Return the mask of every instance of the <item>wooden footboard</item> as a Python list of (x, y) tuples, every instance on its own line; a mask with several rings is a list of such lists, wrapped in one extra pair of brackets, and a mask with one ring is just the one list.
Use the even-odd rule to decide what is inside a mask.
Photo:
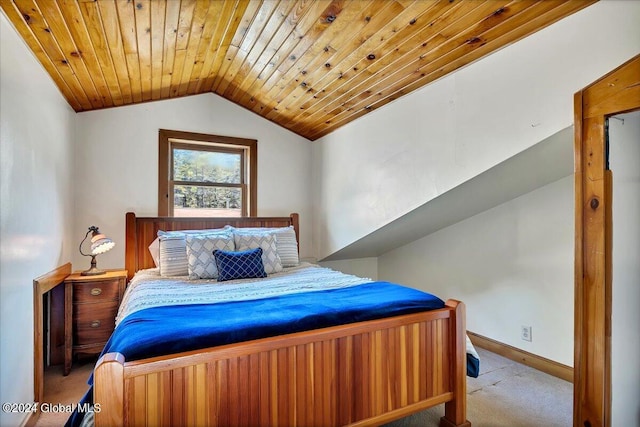
[(446, 414), (440, 423), (444, 426), (471, 426), (466, 420), (465, 312), (463, 304), (450, 299), (445, 309), (333, 327), (127, 363), (117, 352), (102, 356), (95, 370), (94, 401), (100, 404), (100, 412), (95, 414), (96, 426), (180, 425), (215, 426), (303, 426), (378, 425), (444, 402)]

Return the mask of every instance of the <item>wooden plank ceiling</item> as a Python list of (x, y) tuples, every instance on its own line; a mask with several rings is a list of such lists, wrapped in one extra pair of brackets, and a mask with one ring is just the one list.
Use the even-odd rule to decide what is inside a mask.
[(486, 0), (264, 0), (0, 0), (2, 9), (53, 79), (73, 109), (78, 112), (209, 92), (213, 92), (311, 140), (321, 137), (359, 117), (589, 5), (596, 0)]

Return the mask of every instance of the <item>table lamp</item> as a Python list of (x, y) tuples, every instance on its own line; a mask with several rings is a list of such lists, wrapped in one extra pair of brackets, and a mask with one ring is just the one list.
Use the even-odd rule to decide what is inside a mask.
[[(84, 238), (81, 242), (79, 247), (80, 253), (84, 256), (92, 256), (90, 269), (81, 272), (81, 275), (86, 276), (91, 276), (105, 274), (106, 272), (97, 268), (96, 257), (98, 255), (106, 252), (112, 249), (116, 245), (111, 239), (100, 233), (98, 227), (94, 226), (90, 226)], [(91, 253), (88, 254), (83, 252), (82, 247), (90, 232), (92, 233), (91, 242)]]

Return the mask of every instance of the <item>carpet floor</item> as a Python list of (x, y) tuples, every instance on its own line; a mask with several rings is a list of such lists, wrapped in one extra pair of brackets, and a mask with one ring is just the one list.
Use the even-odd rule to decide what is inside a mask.
[[(467, 378), (467, 418), (474, 427), (572, 427), (573, 395), (573, 384), (503, 357), (480, 348), (476, 348), (481, 359), (479, 378)], [(425, 427), (438, 426), (440, 418), (444, 415), (444, 404), (434, 407), (388, 424), (384, 427)]]
[[(481, 362), (480, 374), (478, 378), (467, 378), (467, 417), (474, 427), (570, 427), (572, 423), (572, 409), (573, 387), (571, 383), (549, 375), (477, 347)], [(45, 402), (69, 404), (76, 404), (87, 390), (86, 381), (96, 361), (88, 361), (75, 363), (69, 376), (63, 377), (61, 367), (48, 368), (45, 373)], [(438, 426), (440, 417), (444, 415), (444, 405), (440, 405), (388, 424), (384, 427), (425, 427)], [(42, 413), (34, 426), (39, 427), (62, 426), (68, 417), (68, 413)]]
[[(65, 405), (76, 405), (88, 389), (87, 381), (96, 363), (96, 359), (82, 359), (74, 363), (71, 371), (68, 376), (63, 376), (63, 369), (62, 365), (53, 366), (46, 368), (44, 379), (45, 385), (43, 401), (50, 405), (54, 405), (58, 403)], [(39, 417), (36, 422), (35, 427), (59, 427), (64, 425), (70, 415), (70, 412), (60, 411), (58, 412), (41, 412)]]

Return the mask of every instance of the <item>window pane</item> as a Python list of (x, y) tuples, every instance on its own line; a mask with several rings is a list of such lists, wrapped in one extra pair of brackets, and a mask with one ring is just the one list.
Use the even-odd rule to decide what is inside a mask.
[(241, 188), (228, 188), (176, 185), (174, 188), (174, 216), (179, 217), (214, 217), (218, 216), (225, 217), (238, 217), (242, 214), (241, 210), (242, 192)]
[(173, 166), (174, 180), (181, 181), (212, 182), (241, 184), (241, 155), (234, 153), (228, 153), (182, 149), (173, 149)]

